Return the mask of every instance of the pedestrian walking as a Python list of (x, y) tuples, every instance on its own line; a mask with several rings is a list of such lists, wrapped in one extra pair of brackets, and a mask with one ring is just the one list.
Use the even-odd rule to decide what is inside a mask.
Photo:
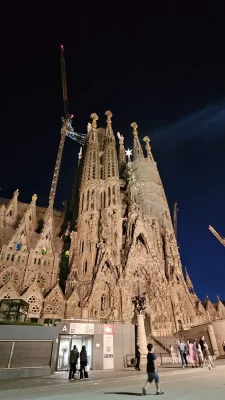
[(201, 347), (200, 343), (198, 344), (197, 345), (197, 349), (199, 364), (199, 366), (203, 368), (204, 366), (204, 358)]
[(193, 345), (193, 357), (196, 368), (197, 367), (199, 366), (199, 360), (197, 346), (197, 342), (195, 338)]
[(70, 353), (70, 360), (69, 358), (70, 365), (69, 380), (73, 380), (74, 378), (75, 373), (76, 375), (77, 364), (79, 357), (79, 352), (75, 344), (73, 347), (73, 348)]
[(135, 369), (138, 371), (141, 371), (140, 366), (140, 361), (141, 353), (140, 349), (139, 342), (137, 342), (136, 345), (135, 353), (136, 363)]
[(173, 364), (177, 364), (177, 360), (176, 353), (173, 346), (171, 344), (170, 347), (170, 351), (172, 362)]
[(86, 348), (83, 344), (80, 354), (80, 379), (82, 380), (84, 375), (85, 380), (86, 379), (88, 379), (88, 373), (87, 371), (88, 361)]
[(147, 389), (149, 384), (150, 384), (154, 381), (155, 381), (156, 389), (156, 395), (161, 395), (165, 393), (161, 391), (159, 383), (160, 382), (159, 373), (157, 366), (156, 360), (157, 358), (154, 352), (153, 344), (149, 343), (147, 346), (148, 353), (147, 356), (147, 380), (142, 392), (145, 397), (146, 395)]
[(182, 366), (184, 369), (184, 365), (185, 363), (186, 367), (188, 367), (187, 356), (187, 348), (185, 344), (181, 341), (179, 341), (178, 347), (180, 354), (181, 358)]
[(189, 341), (188, 339), (187, 344), (187, 349), (188, 359), (189, 363), (193, 366), (191, 367), (194, 368), (196, 364), (195, 354), (194, 350), (194, 346), (191, 340)]
[(205, 359), (207, 362), (209, 370), (211, 370), (212, 367), (214, 367), (214, 362), (213, 364), (212, 358), (209, 351), (207, 343), (205, 341), (205, 346), (204, 351), (205, 355)]

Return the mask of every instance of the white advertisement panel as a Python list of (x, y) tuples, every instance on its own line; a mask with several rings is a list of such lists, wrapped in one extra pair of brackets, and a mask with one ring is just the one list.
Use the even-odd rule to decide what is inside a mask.
[(94, 324), (78, 323), (70, 323), (70, 334), (81, 335), (94, 335)]
[(104, 325), (103, 345), (103, 369), (114, 369), (114, 359), (113, 342), (114, 326), (111, 324), (106, 324), (108, 325)]

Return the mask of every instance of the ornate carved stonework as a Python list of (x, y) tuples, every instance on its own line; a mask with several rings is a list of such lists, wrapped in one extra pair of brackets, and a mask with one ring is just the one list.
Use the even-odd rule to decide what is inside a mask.
[[(86, 144), (82, 152), (80, 150), (76, 186), (76, 200), (70, 207), (70, 211), (73, 215), (69, 223), (65, 213), (54, 210), (51, 206), (47, 209), (36, 206), (37, 196), (33, 196), (30, 205), (18, 202), (19, 190), (15, 191), (13, 199), (0, 206), (0, 300), (4, 298), (21, 297), (30, 303), (29, 317), (44, 320), (70, 318), (79, 318), (88, 314), (90, 319), (99, 320), (131, 322), (136, 318), (135, 313), (140, 317), (145, 314), (148, 319), (151, 333), (155, 335), (169, 335), (181, 328), (187, 328), (197, 323), (208, 321), (208, 317), (215, 319), (225, 315), (225, 308), (219, 300), (216, 307), (208, 302), (202, 306), (194, 292), (189, 280), (187, 285), (184, 279), (179, 253), (164, 189), (151, 151), (150, 138), (144, 137), (147, 155), (145, 158), (138, 136), (137, 124), (132, 122), (133, 134), (133, 150), (127, 150), (128, 164), (126, 160), (123, 135), (118, 133), (119, 145), (119, 152), (117, 156), (115, 138), (112, 128), (112, 112), (106, 111), (106, 129), (97, 128), (98, 114), (91, 114), (92, 124), (88, 125)], [(145, 293), (145, 301), (140, 297), (140, 293)], [(59, 278), (64, 292), (60, 289), (58, 282)], [(62, 232), (61, 226), (67, 226)]]

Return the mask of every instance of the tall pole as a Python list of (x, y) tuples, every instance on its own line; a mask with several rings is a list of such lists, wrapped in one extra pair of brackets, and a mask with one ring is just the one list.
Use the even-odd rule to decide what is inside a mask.
[(146, 362), (147, 346), (147, 342), (145, 329), (144, 318), (145, 310), (147, 306), (146, 301), (146, 293), (141, 294), (137, 294), (139, 295), (132, 298), (132, 302), (134, 306), (134, 311), (137, 317), (137, 341), (139, 345), (141, 353), (141, 364), (143, 364)]

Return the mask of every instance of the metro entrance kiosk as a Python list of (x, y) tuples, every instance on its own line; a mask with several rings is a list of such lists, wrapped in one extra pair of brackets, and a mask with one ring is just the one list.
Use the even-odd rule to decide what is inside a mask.
[[(100, 324), (80, 323), (66, 322), (68, 321), (59, 323), (59, 342), (58, 353), (57, 370), (69, 370), (69, 360), (70, 352), (75, 344), (80, 352), (83, 345), (85, 345), (87, 351), (89, 369), (93, 369), (93, 357), (99, 358), (100, 357), (103, 361), (102, 365), (103, 369), (114, 369), (114, 357), (113, 340), (114, 326), (111, 324)], [(98, 332), (99, 343), (96, 342), (94, 348), (94, 341), (95, 327)], [(78, 360), (77, 368), (80, 368), (80, 360)], [(99, 325), (101, 328), (101, 334), (99, 331)]]

